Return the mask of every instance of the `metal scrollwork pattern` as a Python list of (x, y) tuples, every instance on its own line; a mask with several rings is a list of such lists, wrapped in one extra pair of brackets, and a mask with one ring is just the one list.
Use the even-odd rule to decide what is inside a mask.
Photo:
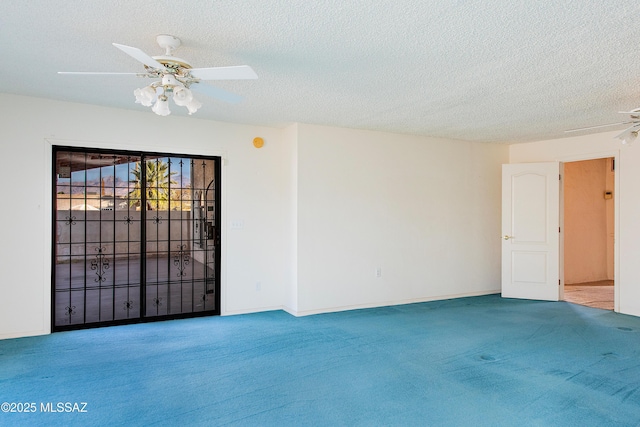
[(98, 252), (95, 259), (91, 261), (91, 270), (97, 271), (96, 272), (97, 277), (94, 281), (100, 283), (106, 281), (105, 272), (110, 266), (110, 262), (104, 253), (106, 249), (103, 247), (98, 247), (94, 249)]
[(178, 245), (178, 251), (174, 255), (174, 265), (178, 267), (178, 271), (177, 276), (180, 277), (184, 276), (188, 273), (185, 272), (186, 267), (190, 262), (190, 255), (186, 251), (188, 245)]

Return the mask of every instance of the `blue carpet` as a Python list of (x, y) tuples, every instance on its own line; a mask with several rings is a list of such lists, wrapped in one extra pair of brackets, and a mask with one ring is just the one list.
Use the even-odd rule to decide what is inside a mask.
[[(236, 316), (200, 318), (69, 332), (43, 336), (0, 341), (0, 402), (14, 403), (15, 410), (35, 404), (35, 413), (0, 412), (0, 425), (80, 425), (333, 426), (568, 426), (639, 425), (640, 417), (640, 318), (559, 302), (509, 300), (495, 295), (343, 312), (296, 318), (280, 311)], [(64, 412), (42, 412), (48, 408)]]

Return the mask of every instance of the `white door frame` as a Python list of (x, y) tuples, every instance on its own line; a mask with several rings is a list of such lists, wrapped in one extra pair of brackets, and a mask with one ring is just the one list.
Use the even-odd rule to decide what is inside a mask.
[[(620, 189), (620, 150), (612, 150), (610, 151), (557, 157), (555, 160), (561, 163), (561, 170), (563, 170), (562, 165), (564, 163), (592, 160), (607, 158), (613, 158), (615, 166), (614, 181), (614, 284), (614, 311), (619, 313), (620, 301), (620, 296), (618, 278), (620, 277), (619, 272), (619, 251), (619, 225), (620, 199), (619, 195)], [(561, 208), (560, 217), (560, 221), (562, 229), (560, 244), (560, 278), (561, 282), (560, 295), (562, 299), (564, 292), (564, 270), (563, 266), (564, 254), (564, 190), (564, 180), (561, 189), (561, 197), (560, 204)]]

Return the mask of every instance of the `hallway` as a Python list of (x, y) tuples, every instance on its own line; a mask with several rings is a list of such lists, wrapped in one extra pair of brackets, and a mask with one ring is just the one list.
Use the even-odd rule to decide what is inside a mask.
[(583, 283), (564, 286), (564, 300), (568, 302), (601, 309), (614, 310), (614, 283), (611, 279), (602, 281)]

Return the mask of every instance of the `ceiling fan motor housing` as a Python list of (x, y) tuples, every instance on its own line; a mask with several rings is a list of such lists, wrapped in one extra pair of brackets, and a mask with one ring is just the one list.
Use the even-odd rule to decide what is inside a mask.
[(180, 39), (174, 36), (165, 34), (161, 34), (156, 37), (156, 40), (160, 47), (164, 48), (167, 55), (171, 55), (173, 50), (177, 49), (181, 44)]
[(164, 74), (162, 78), (162, 86), (168, 87), (172, 87), (176, 86), (180, 84), (176, 78), (171, 74)]

